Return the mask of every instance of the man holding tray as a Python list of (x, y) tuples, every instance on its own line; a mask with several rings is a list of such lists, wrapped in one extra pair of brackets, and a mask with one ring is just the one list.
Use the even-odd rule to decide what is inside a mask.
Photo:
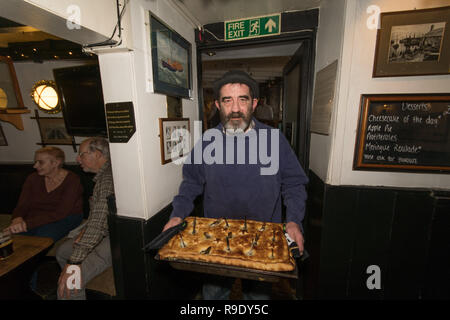
[[(183, 180), (179, 189), (179, 194), (172, 200), (173, 211), (163, 231), (178, 224), (193, 211), (195, 197), (204, 193), (204, 216), (210, 218), (246, 219), (278, 223), (282, 223), (282, 201), (286, 208), (286, 232), (298, 245), (301, 255), (305, 249), (301, 223), (304, 217), (306, 196), (305, 187), (308, 180), (287, 140), (278, 130), (261, 123), (252, 116), (258, 103), (259, 89), (257, 82), (243, 71), (229, 71), (214, 83), (215, 104), (220, 114), (221, 123), (215, 128), (207, 130), (203, 136), (214, 137), (208, 140), (204, 138), (199, 141), (187, 158), (183, 166)], [(213, 283), (208, 283), (203, 286), (203, 299), (226, 299), (230, 291), (231, 279), (218, 279)], [(243, 298), (256, 299), (270, 299), (270, 287), (264, 282), (251, 281), (248, 285), (243, 283)]]

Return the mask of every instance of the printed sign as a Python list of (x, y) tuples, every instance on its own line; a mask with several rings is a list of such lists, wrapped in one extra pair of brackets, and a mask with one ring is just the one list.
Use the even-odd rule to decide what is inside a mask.
[(271, 15), (235, 20), (229, 21), (225, 21), (224, 26), (225, 28), (224, 33), (226, 41), (240, 40), (249, 38), (253, 38), (276, 35), (280, 34), (281, 14), (274, 14), (276, 15)]

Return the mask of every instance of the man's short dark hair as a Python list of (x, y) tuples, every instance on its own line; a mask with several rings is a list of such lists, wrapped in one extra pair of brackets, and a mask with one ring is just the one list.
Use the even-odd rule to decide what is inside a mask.
[(214, 96), (217, 101), (220, 97), (220, 91), (222, 87), (226, 84), (233, 83), (237, 83), (246, 84), (249, 88), (252, 99), (255, 98), (259, 98), (259, 86), (257, 82), (249, 75), (245, 72), (240, 70), (231, 70), (226, 73), (219, 79), (214, 82), (213, 86), (214, 92)]

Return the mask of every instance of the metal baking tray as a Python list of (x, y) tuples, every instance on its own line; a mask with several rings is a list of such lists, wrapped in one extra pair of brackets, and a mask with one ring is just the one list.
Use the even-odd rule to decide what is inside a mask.
[(261, 281), (270, 282), (278, 282), (282, 278), (298, 279), (298, 271), (296, 263), (295, 268), (291, 271), (287, 271), (281, 272), (261, 270), (220, 264), (178, 259), (161, 259), (158, 253), (155, 257), (156, 260), (168, 262), (172, 267), (178, 270), (197, 272), (229, 277)]

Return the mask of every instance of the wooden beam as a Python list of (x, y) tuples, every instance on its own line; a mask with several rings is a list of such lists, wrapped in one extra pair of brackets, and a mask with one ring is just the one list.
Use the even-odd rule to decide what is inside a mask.
[(11, 123), (13, 125), (19, 130), (24, 130), (23, 122), (21, 116), (21, 114), (28, 113), (32, 112), (28, 109), (6, 109), (4, 110), (0, 110), (0, 120)]

